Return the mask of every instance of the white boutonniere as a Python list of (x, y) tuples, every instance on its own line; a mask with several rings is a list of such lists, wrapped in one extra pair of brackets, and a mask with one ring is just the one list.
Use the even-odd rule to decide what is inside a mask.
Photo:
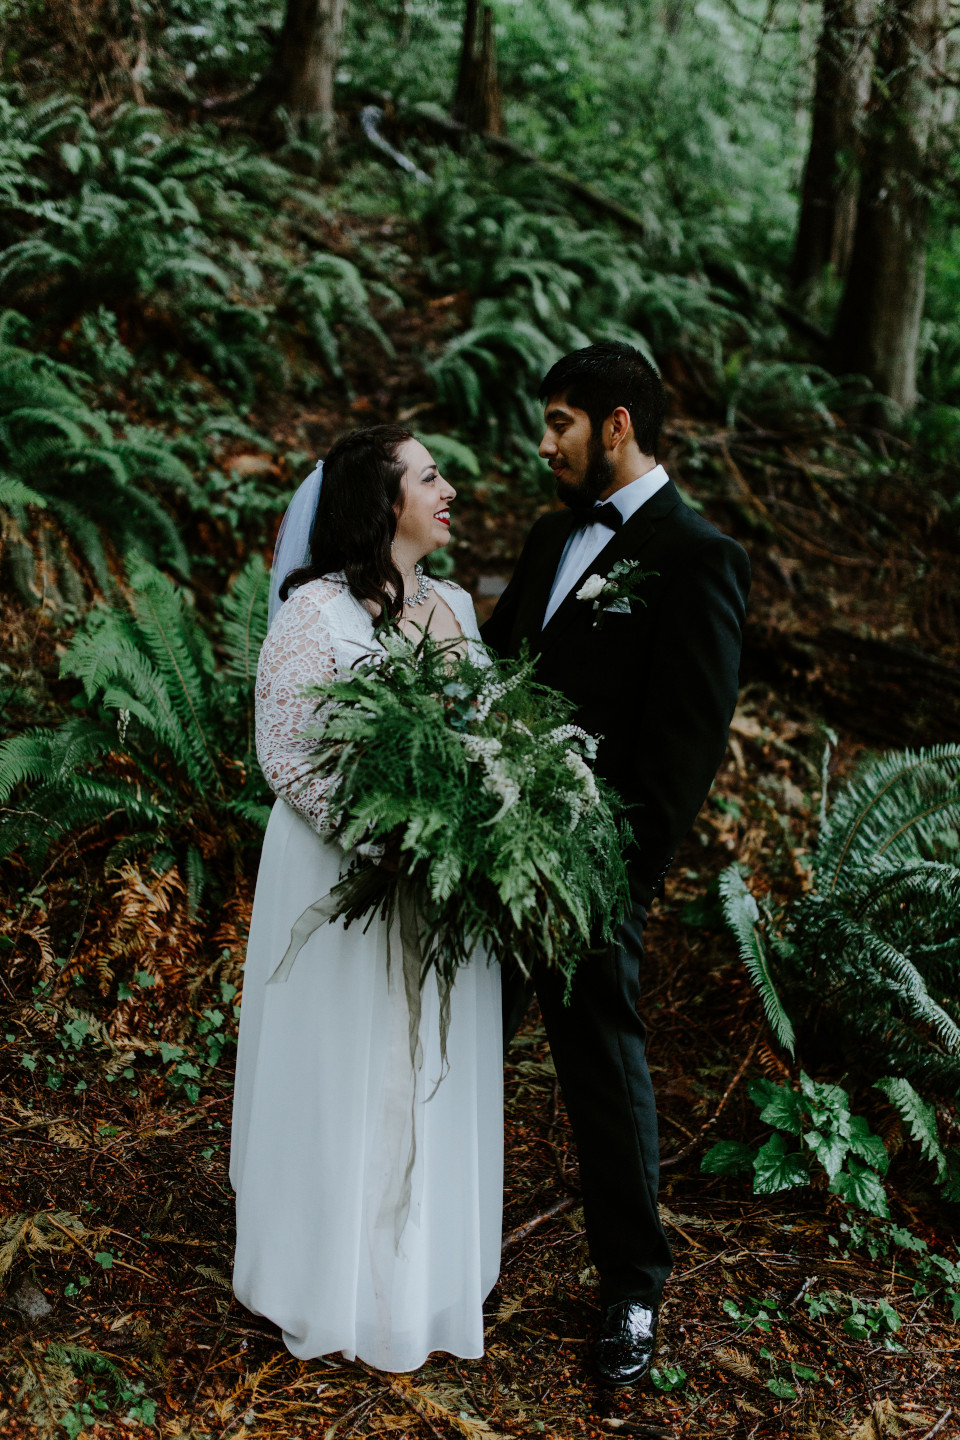
[(594, 628), (598, 627), (606, 614), (631, 614), (633, 602), (637, 600), (646, 606), (646, 600), (640, 592), (643, 585), (650, 578), (660, 573), (641, 570), (639, 562), (624, 560), (617, 562), (606, 577), (596, 574), (590, 575), (576, 594), (576, 600), (591, 602), (595, 613), (593, 622)]

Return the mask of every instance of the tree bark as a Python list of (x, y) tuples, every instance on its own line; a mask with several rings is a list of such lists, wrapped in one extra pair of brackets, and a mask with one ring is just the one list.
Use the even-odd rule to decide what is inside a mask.
[(492, 11), (489, 5), (481, 5), (480, 0), (466, 0), (463, 34), (457, 82), (452, 110), (453, 118), (471, 131), (496, 135), (503, 134), (501, 94), (497, 73)]
[(272, 62), (252, 97), (253, 106), (269, 112), (282, 105), (295, 120), (315, 120), (328, 133), (332, 131), (334, 120), (334, 80), (340, 52), (345, 0), (287, 0), (284, 21)]
[(825, 0), (817, 54), (810, 143), (803, 179), (800, 214), (791, 274), (796, 287), (814, 290), (830, 272), (844, 279), (849, 267), (855, 224), (858, 185), (857, 152), (860, 119), (870, 95), (873, 26), (878, 0)]
[(916, 402), (916, 359), (924, 298), (929, 207), (928, 156), (938, 105), (933, 66), (945, 32), (942, 0), (883, 0), (880, 16), (878, 50), (870, 106), (864, 132), (864, 151), (855, 236), (849, 274), (834, 329), (835, 367), (842, 372), (866, 375), (877, 391), (893, 400), (900, 409), (908, 412)]

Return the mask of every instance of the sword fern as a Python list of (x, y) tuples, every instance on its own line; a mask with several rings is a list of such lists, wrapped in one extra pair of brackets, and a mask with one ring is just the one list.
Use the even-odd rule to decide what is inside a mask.
[(63, 655), (60, 675), (80, 681), (83, 714), (54, 729), (27, 731), (0, 744), (0, 807), (18, 798), (0, 822), (0, 856), (22, 847), (36, 866), (51, 848), (88, 827), (103, 833), (110, 845), (105, 864), (115, 866), (136, 852), (158, 860), (177, 860), (195, 909), (210, 881), (213, 860), (234, 870), (244, 846), (254, 841), (268, 814), (267, 795), (253, 749), (252, 705), (257, 656), (266, 624), (266, 575), (261, 559), (250, 562), (219, 606), (220, 665), (184, 591), (144, 560), (130, 562), (125, 604), (92, 610)]
[[(868, 761), (836, 795), (822, 825), (817, 850), (814, 888), (781, 917), (780, 932), (738, 934), (745, 959), (767, 1007), (778, 1004), (798, 1023), (801, 1040), (814, 1023), (832, 1036), (848, 1064), (877, 1074), (893, 1070), (936, 1093), (957, 1099), (960, 1089), (960, 744), (884, 754)], [(732, 894), (734, 872), (725, 872), (726, 895)], [(759, 967), (754, 945), (762, 951), (763, 965)]]

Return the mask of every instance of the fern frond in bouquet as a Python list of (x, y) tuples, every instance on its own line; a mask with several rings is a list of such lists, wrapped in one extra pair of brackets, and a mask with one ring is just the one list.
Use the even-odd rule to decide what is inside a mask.
[(569, 982), (584, 950), (611, 939), (627, 904), (628, 888), (623, 854), (630, 837), (617, 798), (592, 772), (597, 740), (570, 723), (571, 706), (565, 698), (534, 682), (532, 661), (480, 663), (426, 634), (415, 644), (390, 626), (377, 633), (384, 650), (358, 661), (348, 676), (314, 689), (319, 714), (311, 735), (319, 741), (313, 772), (331, 778), (327, 832), (352, 857), (345, 877), (300, 918), (273, 981), (285, 979), (306, 938), (327, 921), (399, 916), (405, 975), (419, 987), (434, 968), (444, 1001), (459, 967), (476, 955), (513, 960), (529, 975), (535, 963), (555, 968)]

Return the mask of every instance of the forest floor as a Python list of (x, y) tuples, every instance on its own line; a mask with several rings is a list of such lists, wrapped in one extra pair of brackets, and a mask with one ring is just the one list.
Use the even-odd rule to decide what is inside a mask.
[[(3, 1436), (118, 1436), (150, 1433), (217, 1440), (239, 1437), (464, 1436), (793, 1436), (876, 1440), (898, 1434), (946, 1440), (960, 1435), (960, 1327), (890, 1259), (873, 1262), (847, 1244), (841, 1204), (821, 1188), (753, 1198), (745, 1181), (701, 1175), (700, 1156), (714, 1138), (751, 1139), (761, 1131), (745, 1086), (752, 1075), (787, 1078), (709, 885), (734, 855), (774, 883), (798, 886), (815, 831), (824, 718), (841, 729), (831, 771), (845, 775), (865, 745), (955, 733), (956, 699), (937, 677), (957, 673), (955, 552), (936, 493), (913, 499), (895, 473), (864, 493), (837, 473), (835, 450), (850, 441), (729, 433), (689, 420), (671, 429), (666, 464), (716, 521), (750, 545), (755, 574), (743, 693), (724, 767), (648, 926), (644, 1005), (662, 1123), (662, 1214), (675, 1248), (676, 1268), (666, 1293), (657, 1366), (661, 1386), (604, 1393), (591, 1378), (587, 1352), (596, 1310), (572, 1142), (544, 1037), (533, 1014), (508, 1055), (505, 1247), (502, 1275), (487, 1305), (486, 1357), (469, 1363), (437, 1356), (414, 1375), (387, 1375), (331, 1358), (302, 1364), (287, 1353), (274, 1326), (247, 1313), (231, 1296), (232, 1196), (227, 1177), (231, 1087), (229, 1053), (188, 1092), (157, 1071), (145, 1072), (107, 1015), (99, 1057), (60, 1041), (66, 1017), (15, 980), (0, 997), (7, 1040), (1, 1106), (0, 1208), (9, 1216), (0, 1263), (11, 1271), (0, 1313), (0, 1358), (8, 1387), (0, 1417)], [(505, 577), (538, 502), (480, 488), (462, 500), (457, 575), (490, 605), (481, 576)], [(185, 1002), (198, 1010), (197, 986), (220, 984), (225, 1010), (239, 985), (249, 885), (213, 937), (182, 936), (181, 964), (195, 976)], [(940, 1251), (951, 1252), (950, 1218), (916, 1174), (891, 1180), (892, 1214)], [(126, 927), (160, 927), (170, 902), (152, 877), (129, 871), (118, 899)], [(9, 622), (8, 656), (30, 646), (34, 664), (53, 667), (55, 647), (41, 625)], [(24, 884), (18, 934), (44, 918), (50, 898)], [(878, 1316), (880, 1301), (896, 1312), (897, 1325), (849, 1324), (853, 1316)], [(829, 1291), (838, 1304), (821, 1315), (810, 1300)], [(833, 1079), (845, 1073), (840, 1056), (818, 1074)], [(893, 1153), (903, 1137), (884, 1135)]]
[[(486, 1356), (472, 1363), (436, 1356), (415, 1375), (388, 1375), (333, 1359), (299, 1363), (283, 1348), (276, 1326), (250, 1315), (231, 1297), (232, 1197), (227, 1176), (230, 1074), (221, 1064), (194, 1104), (175, 1104), (160, 1081), (132, 1096), (129, 1081), (91, 1065), (80, 1096), (44, 1088), (37, 1075), (11, 1063), (4, 1080), (2, 1206), (22, 1216), (22, 1248), (0, 1321), (5, 1368), (23, 1397), (2, 1415), (3, 1435), (61, 1434), (53, 1419), (70, 1398), (73, 1436), (141, 1435), (156, 1402), (155, 1425), (169, 1437), (404, 1436), (735, 1436), (874, 1437), (960, 1433), (960, 1331), (930, 1297), (914, 1298), (910, 1275), (844, 1248), (841, 1205), (821, 1189), (752, 1198), (744, 1182), (700, 1175), (702, 1146), (713, 1137), (749, 1137), (759, 1129), (742, 1080), (750, 1072), (785, 1077), (733, 945), (704, 900), (705, 882), (734, 849), (761, 852), (770, 840), (750, 788), (771, 770), (802, 792), (804, 742), (815, 734), (814, 722), (757, 693), (738, 719), (740, 743), (682, 854), (668, 902), (652, 912), (644, 1004), (650, 1027), (650, 1059), (662, 1115), (662, 1212), (677, 1258), (665, 1301), (657, 1368), (675, 1390), (600, 1391), (590, 1375), (587, 1349), (596, 1312), (572, 1144), (543, 1032), (532, 1015), (510, 1052), (507, 1070), (506, 1239), (502, 1276), (487, 1305)], [(856, 1339), (843, 1327), (843, 1312), (812, 1318), (805, 1297), (837, 1292), (862, 1313), (884, 1299), (900, 1318), (899, 1330)], [(945, 1237), (928, 1197), (908, 1186), (894, 1196), (894, 1215), (941, 1248)], [(77, 1384), (66, 1364), (79, 1348), (87, 1352), (89, 1384)]]

